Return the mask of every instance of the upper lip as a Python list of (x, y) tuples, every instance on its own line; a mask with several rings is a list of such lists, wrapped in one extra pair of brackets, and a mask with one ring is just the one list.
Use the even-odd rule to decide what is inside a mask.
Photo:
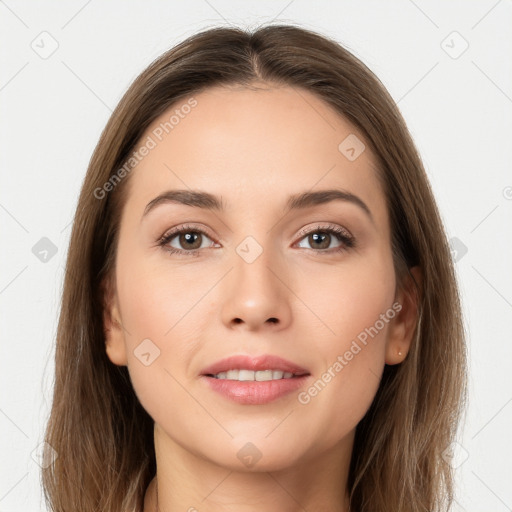
[(234, 355), (220, 360), (205, 368), (201, 372), (202, 375), (213, 375), (230, 370), (237, 369), (244, 369), (256, 371), (271, 370), (280, 370), (284, 372), (290, 372), (294, 374), (310, 374), (307, 370), (290, 361), (284, 359), (278, 356), (265, 354), (260, 356)]

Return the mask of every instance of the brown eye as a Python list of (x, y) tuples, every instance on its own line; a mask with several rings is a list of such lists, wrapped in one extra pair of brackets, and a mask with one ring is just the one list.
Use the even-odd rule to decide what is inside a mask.
[(197, 249), (201, 247), (202, 237), (201, 233), (195, 232), (188, 232), (186, 233), (182, 233), (178, 235), (178, 240), (180, 248), (189, 249)]
[(165, 243), (168, 246), (180, 250), (188, 251), (197, 250), (201, 248), (207, 247), (210, 245), (205, 241), (210, 240), (205, 234), (200, 231), (194, 230), (187, 230), (172, 234), (168, 237)]
[[(339, 227), (323, 227), (318, 226), (317, 230), (312, 230), (308, 232), (302, 233), (303, 237), (297, 246), (307, 248), (321, 252), (333, 252), (345, 250), (354, 246), (356, 242), (349, 232)], [(303, 245), (306, 241), (309, 246)], [(331, 245), (334, 241), (335, 245)]]
[(331, 241), (331, 235), (327, 233), (323, 232), (315, 232), (315, 233), (308, 235), (308, 241), (313, 249), (328, 249)]
[(160, 239), (158, 243), (165, 250), (172, 254), (189, 255), (200, 255), (200, 249), (214, 246), (215, 244), (207, 234), (201, 229), (191, 226), (187, 226), (185, 225), (164, 234)]

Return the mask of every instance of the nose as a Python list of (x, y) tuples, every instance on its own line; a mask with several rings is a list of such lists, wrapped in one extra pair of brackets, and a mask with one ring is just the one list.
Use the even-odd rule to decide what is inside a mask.
[(253, 331), (260, 330), (281, 330), (287, 327), (291, 320), (290, 297), (294, 295), (286, 285), (288, 278), (280, 262), (265, 249), (262, 254), (250, 263), (235, 253), (233, 260), (234, 267), (225, 281), (222, 293), (223, 301), (221, 319), (228, 328), (235, 328)]

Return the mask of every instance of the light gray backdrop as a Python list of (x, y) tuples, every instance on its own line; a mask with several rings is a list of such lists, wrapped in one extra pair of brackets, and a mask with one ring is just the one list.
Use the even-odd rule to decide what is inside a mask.
[(510, 438), (512, 419), (512, 345), (509, 330), (512, 310), (511, 233), (512, 189), (512, 4), (511, 0), (449, 1), (400, 0), (388, 1), (236, 1), (219, 0), (103, 2), (98, 0), (36, 3), (0, 0), (0, 143), (1, 181), (0, 196), (1, 246), (0, 303), (2, 318), (0, 364), (0, 512), (45, 510), (39, 480), (40, 448), (44, 424), (49, 410), (53, 375), (53, 348), (65, 258), (76, 201), (91, 153), (111, 112), (130, 82), (158, 55), (191, 34), (208, 26), (234, 24), (251, 27), (271, 20), (296, 23), (335, 38), (365, 62), (378, 75), (399, 105), (423, 158), (454, 250), (469, 336), (470, 366), (470, 403), (466, 424), (454, 449), (452, 463), (458, 467), (458, 500), (455, 511), (496, 512), (512, 510), (512, 450)]

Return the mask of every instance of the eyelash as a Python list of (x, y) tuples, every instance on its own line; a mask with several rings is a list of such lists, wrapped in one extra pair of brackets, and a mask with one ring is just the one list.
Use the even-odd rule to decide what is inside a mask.
[[(308, 235), (320, 232), (326, 234), (332, 234), (343, 244), (339, 247), (330, 249), (308, 249), (320, 253), (325, 253), (330, 254), (339, 253), (355, 247), (355, 238), (346, 230), (335, 225), (330, 225), (326, 226), (317, 226), (317, 228), (302, 230), (299, 234), (299, 242)], [(184, 225), (165, 233), (157, 242), (162, 248), (170, 254), (185, 256), (200, 256), (200, 249), (195, 249), (188, 251), (178, 249), (166, 246), (170, 241), (178, 235), (185, 233), (198, 233), (206, 236), (212, 239), (204, 230), (190, 225)]]

